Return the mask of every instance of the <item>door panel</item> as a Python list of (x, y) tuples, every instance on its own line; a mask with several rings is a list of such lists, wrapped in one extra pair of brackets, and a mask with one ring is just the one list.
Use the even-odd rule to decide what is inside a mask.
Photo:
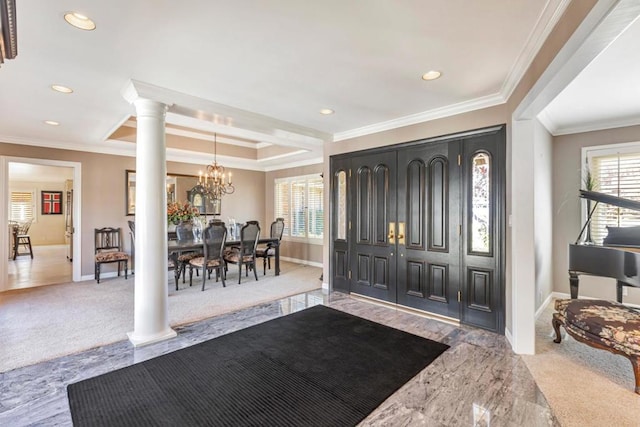
[(503, 282), (504, 224), (504, 128), (497, 131), (464, 139), (462, 161), (463, 171), (463, 225), (462, 260), (465, 282), (462, 294), (462, 308), (461, 321), (468, 324), (503, 333), (504, 329), (504, 287)]
[(349, 234), (350, 208), (348, 201), (350, 194), (349, 177), (350, 159), (339, 159), (337, 160), (332, 160), (331, 173), (331, 229), (332, 253), (331, 278), (334, 289), (349, 293), (349, 270), (350, 264), (347, 239)]
[(396, 154), (392, 152), (353, 157), (351, 161), (352, 178), (351, 183), (357, 194), (352, 199), (351, 211), (356, 213), (352, 221), (353, 235), (349, 248), (351, 256), (352, 278), (350, 291), (367, 296), (391, 302), (396, 302), (395, 265), (395, 245), (389, 239), (389, 223), (395, 222), (396, 209), (395, 174)]
[(406, 236), (404, 245), (398, 238), (397, 262), (398, 266), (398, 303), (407, 306), (459, 319), (459, 307), (457, 296), (460, 287), (459, 268), (459, 239), (457, 233), (459, 222), (459, 175), (456, 162), (452, 168), (450, 158), (457, 159), (458, 145), (446, 142), (424, 144), (398, 151), (398, 224), (406, 223)]

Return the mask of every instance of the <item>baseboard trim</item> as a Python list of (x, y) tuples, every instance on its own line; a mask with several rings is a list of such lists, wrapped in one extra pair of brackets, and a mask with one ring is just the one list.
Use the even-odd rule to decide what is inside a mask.
[(511, 332), (509, 329), (505, 328), (505, 337), (509, 343), (512, 349), (514, 348), (513, 337)]
[(348, 293), (351, 297), (357, 300), (389, 308), (395, 309), (399, 311), (439, 321), (456, 326), (460, 326), (460, 320), (446, 316), (440, 315), (422, 310), (408, 307), (386, 301), (355, 293)]
[(280, 260), (299, 264), (305, 265), (322, 268), (324, 264), (320, 263), (306, 260), (280, 256)]
[(535, 319), (537, 320), (551, 302), (555, 297), (553, 292), (551, 292), (535, 313)]

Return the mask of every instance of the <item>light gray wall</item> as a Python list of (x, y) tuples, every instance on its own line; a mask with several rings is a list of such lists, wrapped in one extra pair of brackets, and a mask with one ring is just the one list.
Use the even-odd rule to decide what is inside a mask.
[[(621, 128), (559, 136), (554, 138), (553, 147), (553, 256), (554, 260), (553, 273), (553, 291), (569, 294), (568, 263), (568, 245), (576, 240), (582, 226), (581, 210), (585, 209), (579, 198), (579, 190), (581, 186), (581, 149), (584, 147), (640, 141), (640, 126), (634, 126)], [(582, 296), (614, 300), (616, 296), (615, 280), (592, 276), (581, 275), (579, 293)], [(640, 304), (640, 289), (629, 289), (629, 295), (623, 298), (626, 303)]]
[(534, 155), (534, 198), (535, 214), (534, 218), (535, 238), (535, 286), (536, 290), (535, 297), (536, 301), (535, 308), (539, 308), (552, 291), (553, 256), (552, 251), (552, 216), (553, 211), (552, 170), (552, 144), (553, 140), (551, 134), (536, 120), (535, 128)]

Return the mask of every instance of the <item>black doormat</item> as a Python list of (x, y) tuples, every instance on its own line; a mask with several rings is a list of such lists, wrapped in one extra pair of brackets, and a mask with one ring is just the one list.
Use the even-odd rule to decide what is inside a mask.
[(357, 424), (394, 392), (444, 352), (450, 346), (410, 334), (323, 306), (317, 306), (260, 324), (140, 363), (70, 385), (67, 390), (74, 426), (140, 426), (145, 425), (198, 426), (345, 426)]

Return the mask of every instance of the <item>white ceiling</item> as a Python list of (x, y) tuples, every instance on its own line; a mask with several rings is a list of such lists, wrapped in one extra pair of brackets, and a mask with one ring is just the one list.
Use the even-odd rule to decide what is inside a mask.
[[(263, 170), (321, 160), (322, 140), (338, 140), (505, 102), (568, 2), (561, 0), (367, 0), (330, 0), (315, 2), (288, 0), (217, 2), (201, 0), (186, 2), (131, 0), (96, 1), (17, 1), (18, 56), (0, 67), (0, 141), (104, 152), (136, 153), (131, 143), (108, 139), (120, 126), (131, 126), (134, 111), (122, 93), (133, 82), (173, 103), (166, 117), (170, 124), (205, 134), (203, 139), (210, 141), (210, 132), (218, 132), (223, 140), (241, 139), (290, 148), (291, 154), (261, 160), (222, 158), (232, 166)], [(558, 129), (572, 127), (598, 108), (580, 114), (559, 97), (544, 116)], [(69, 10), (89, 15), (97, 24), (96, 31), (83, 31), (69, 26), (62, 17)], [(167, 158), (200, 163), (203, 157), (186, 149), (170, 148)], [(421, 74), (432, 69), (442, 70), (442, 78), (431, 82), (421, 80)], [(75, 89), (70, 96), (51, 91), (50, 84), (62, 84)], [(319, 115), (320, 108), (335, 109), (335, 115)], [(45, 126), (43, 120), (58, 120), (60, 127)]]

